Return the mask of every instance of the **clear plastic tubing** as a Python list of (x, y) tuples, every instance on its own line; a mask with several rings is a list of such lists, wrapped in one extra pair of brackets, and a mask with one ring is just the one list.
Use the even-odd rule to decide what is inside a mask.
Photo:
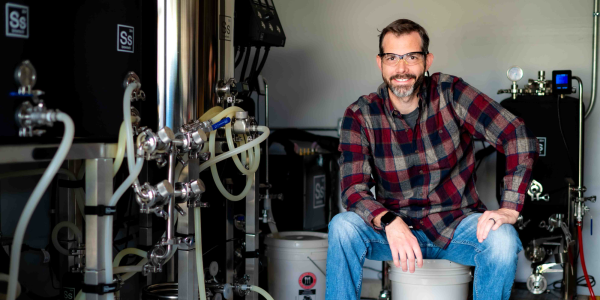
[[(207, 161), (200, 166), (200, 172), (215, 164), (241, 152), (253, 147), (257, 145), (266, 140), (270, 132), (268, 128), (264, 126), (258, 126), (258, 131), (263, 133), (256, 139), (250, 142), (235, 149), (219, 155)], [(210, 134), (212, 136), (214, 132)], [(210, 138), (209, 143), (210, 145)]]
[(254, 285), (250, 285), (249, 288), (250, 290), (258, 293), (264, 297), (265, 299), (270, 300), (274, 300), (272, 296), (269, 294), (263, 289), (259, 287)]
[(77, 239), (78, 243), (82, 243), (82, 234), (80, 230), (74, 223), (68, 221), (65, 221), (58, 223), (54, 228), (51, 236), (52, 242), (55, 247), (59, 253), (63, 254), (68, 256), (69, 254), (68, 250), (63, 248), (59, 243), (58, 240), (58, 234), (59, 230), (65, 227), (66, 227), (73, 231)]
[(35, 188), (26, 205), (20, 217), (15, 231), (10, 253), (11, 255), (9, 272), (10, 276), (8, 287), (7, 300), (16, 300), (17, 285), (21, 250), (26, 229), (35, 209), (44, 193), (61, 166), (73, 142), (75, 128), (72, 120), (67, 114), (60, 112), (56, 112), (56, 120), (64, 124), (65, 129), (63, 138), (54, 157)]
[(126, 144), (127, 132), (125, 128), (126, 124), (124, 120), (120, 127), (118, 139), (117, 150), (116, 156), (114, 161), (113, 170), (113, 177), (116, 175), (122, 164), (124, 158), (127, 142)]

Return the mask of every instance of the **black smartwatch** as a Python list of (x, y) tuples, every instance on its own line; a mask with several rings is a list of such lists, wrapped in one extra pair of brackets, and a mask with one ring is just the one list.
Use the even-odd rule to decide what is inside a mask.
[(384, 214), (380, 220), (380, 224), (383, 230), (385, 231), (385, 227), (389, 225), (391, 223), (398, 217), (395, 213), (391, 212), (386, 212), (388, 213)]

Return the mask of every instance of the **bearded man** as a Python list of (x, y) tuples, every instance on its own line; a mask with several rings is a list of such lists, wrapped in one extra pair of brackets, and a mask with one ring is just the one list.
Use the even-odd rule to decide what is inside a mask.
[[(391, 260), (404, 271), (414, 272), (416, 267), (422, 267), (423, 259), (445, 259), (464, 265), (475, 266), (473, 299), (509, 299), (516, 271), (517, 255), (523, 248), (513, 225), (522, 209), (533, 165), (539, 154), (536, 138), (526, 128), (522, 119), (516, 117), (493, 100), (458, 77), (440, 73), (425, 76), (435, 57), (428, 51), (429, 39), (426, 30), (411, 20), (399, 19), (384, 28), (379, 37), (379, 53), (376, 58), (384, 83), (378, 87), (377, 92), (361, 97), (346, 109), (342, 125), (339, 149), (342, 153), (340, 160), (342, 199), (348, 211), (335, 216), (329, 224), (329, 246), (327, 260), (327, 282), (326, 299), (359, 299), (361, 290), (362, 268), (365, 258), (383, 261)], [(480, 200), (475, 187), (474, 140), (485, 140), (507, 157), (502, 196), (499, 210), (488, 210)], [(376, 199), (369, 190), (376, 185)]]

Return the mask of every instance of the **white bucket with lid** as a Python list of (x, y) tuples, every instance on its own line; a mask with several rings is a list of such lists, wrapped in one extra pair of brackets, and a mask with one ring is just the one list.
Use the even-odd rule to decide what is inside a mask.
[(469, 290), (469, 284), (472, 279), (470, 267), (466, 266), (443, 259), (424, 259), (422, 268), (415, 267), (415, 273), (403, 272), (401, 268), (397, 268), (390, 260), (388, 263), (391, 267), (390, 278), (392, 285), (392, 299), (418, 299), (426, 300), (430, 299), (459, 300), (464, 300), (468, 298)]
[(267, 235), (265, 239), (266, 249), (265, 253), (268, 261), (268, 277), (269, 293), (277, 300), (325, 300), (325, 292), (326, 282), (324, 273), (326, 270), (326, 262), (328, 243), (328, 235), (325, 233), (297, 231), (299, 232), (282, 232)]

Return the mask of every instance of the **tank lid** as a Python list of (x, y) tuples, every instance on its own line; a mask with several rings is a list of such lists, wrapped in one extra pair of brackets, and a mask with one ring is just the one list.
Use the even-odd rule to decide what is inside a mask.
[(267, 235), (265, 239), (265, 244), (271, 247), (288, 248), (328, 248), (328, 233), (301, 231), (291, 231), (287, 232), (272, 233)]

